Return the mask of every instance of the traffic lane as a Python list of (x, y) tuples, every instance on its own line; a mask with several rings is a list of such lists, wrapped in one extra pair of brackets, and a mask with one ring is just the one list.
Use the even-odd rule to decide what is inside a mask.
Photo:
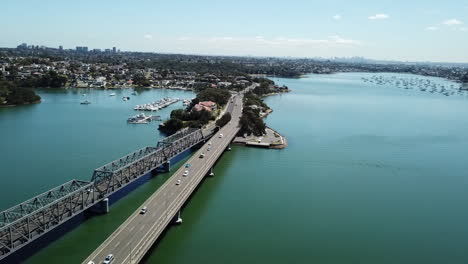
[[(141, 215), (143, 217), (137, 218), (136, 222), (130, 221), (130, 223), (124, 227), (124, 229), (131, 225), (128, 231), (124, 230), (119, 233), (115, 236), (114, 243), (111, 243), (99, 253), (96, 257), (104, 259), (109, 253), (105, 253), (106, 249), (108, 250), (113, 245), (117, 253), (115, 255), (116, 259), (123, 256), (124, 248), (130, 243), (136, 243), (142, 239), (138, 238), (147, 233), (145, 229), (146, 225), (153, 221), (154, 217), (144, 217), (145, 215)], [(148, 212), (150, 208), (156, 211), (160, 219), (167, 209), (167, 199), (175, 200), (180, 194), (174, 186), (175, 182), (182, 176), (178, 175), (178, 176), (169, 178), (169, 182), (174, 184), (171, 188), (170, 184), (166, 186), (159, 192), (155, 193), (155, 197), (150, 198), (151, 202), (147, 202), (141, 206), (148, 206)], [(157, 205), (153, 206), (152, 202), (160, 196), (166, 196), (166, 207), (158, 206)], [(196, 170), (202, 169), (203, 165), (203, 162), (193, 162), (197, 157), (195, 156), (193, 160), (191, 159), (194, 166), (193, 169)], [(223, 139), (215, 137), (212, 143), (222, 143)], [(212, 147), (212, 151), (213, 155), (218, 152), (219, 147)], [(122, 243), (121, 238), (128, 240), (129, 236), (131, 236), (129, 243)], [(231, 131), (236, 127), (225, 126), (226, 130)], [(136, 225), (141, 226), (136, 232), (132, 232)], [(134, 213), (139, 214), (141, 207), (139, 207)], [(186, 184), (191, 184), (192, 180)], [(179, 174), (182, 170), (175, 173)], [(128, 250), (129, 254), (130, 250)]]
[[(207, 158), (210, 157), (217, 157), (217, 155), (220, 151), (224, 151), (224, 149), (221, 150), (222, 146), (220, 146), (222, 143), (224, 138), (217, 137), (212, 141), (211, 150), (212, 155), (208, 154)], [(173, 186), (169, 191), (168, 189), (169, 195), (166, 199), (175, 200), (179, 197), (181, 193), (179, 192), (177, 187), (182, 187), (185, 185), (194, 185), (193, 181), (182, 181), (180, 185), (176, 187)], [(132, 235), (134, 237), (130, 240), (134, 243), (140, 240), (141, 236), (147, 233), (145, 229), (147, 223), (148, 225), (150, 221), (141, 221), (137, 224), (142, 227), (138, 231)], [(199, 171), (204, 174), (206, 173), (201, 171), (204, 165), (204, 162), (198, 162), (194, 159), (191, 164), (192, 170)], [(118, 252), (122, 252), (123, 248), (121, 247), (126, 247), (128, 243), (126, 244), (117, 242), (118, 244), (114, 247)], [(175, 175), (177, 175), (174, 180), (182, 180), (187, 177), (181, 176), (182, 171), (184, 171), (185, 167), (180, 171), (176, 172)], [(165, 210), (161, 210), (161, 207), (159, 206), (158, 214), (161, 215), (163, 214)], [(154, 220), (151, 218), (143, 217), (146, 215), (142, 215), (141, 219), (149, 219)], [(148, 213), (149, 213), (151, 205), (143, 205), (148, 207)], [(194, 178), (204, 177), (204, 175), (196, 176), (195, 174)], [(228, 131), (232, 131), (231, 127)], [(155, 207), (154, 210), (158, 210)], [(121, 254), (116, 253), (120, 256)], [(129, 252), (131, 250), (126, 250)], [(116, 257), (117, 260), (117, 254)]]

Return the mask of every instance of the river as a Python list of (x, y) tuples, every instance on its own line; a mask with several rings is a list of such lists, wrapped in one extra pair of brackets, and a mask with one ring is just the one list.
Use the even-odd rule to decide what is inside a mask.
[[(468, 231), (468, 180), (465, 154), (468, 144), (468, 98), (463, 94), (447, 95), (397, 88), (390, 84), (381, 85), (365, 82), (361, 78), (373, 76), (366, 73), (343, 73), (331, 75), (309, 75), (299, 79), (273, 79), (280, 84), (286, 84), (292, 89), (291, 93), (268, 97), (265, 101), (275, 110), (266, 120), (267, 124), (287, 137), (289, 146), (282, 150), (235, 147), (224, 155), (215, 168), (215, 177), (206, 179), (182, 212), (183, 224), (169, 229), (164, 238), (150, 253), (144, 263), (435, 263), (466, 263), (468, 259), (467, 243)], [(133, 113), (130, 106), (164, 96), (190, 98), (191, 92), (152, 90), (143, 93), (127, 102), (112, 98), (104, 91), (92, 91), (90, 97), (95, 103), (88, 106), (79, 106), (80, 94), (70, 92), (40, 92), (45, 101), (39, 105), (0, 109), (2, 179), (7, 187), (0, 195), (0, 207), (6, 207), (72, 178), (89, 179), (94, 168), (138, 148), (153, 144), (161, 137), (153, 124), (132, 126), (125, 124), (125, 119)], [(85, 257), (161, 184), (169, 176), (163, 173), (112, 206), (110, 214), (93, 218), (51, 244), (30, 258), (26, 263), (77, 263)], [(435, 78), (427, 78), (449, 86), (451, 82)], [(167, 116), (170, 109), (160, 115)]]

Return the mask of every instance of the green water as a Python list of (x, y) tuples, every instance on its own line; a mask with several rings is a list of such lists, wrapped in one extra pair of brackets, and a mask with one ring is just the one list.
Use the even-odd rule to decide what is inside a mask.
[[(370, 74), (350, 73), (331, 75), (313, 75), (300, 79), (275, 79), (278, 83), (289, 85), (293, 93), (270, 97), (265, 100), (275, 111), (265, 121), (288, 138), (289, 146), (281, 151), (238, 147), (225, 154), (215, 168), (215, 177), (206, 180), (183, 211), (184, 225), (171, 228), (163, 239), (150, 253), (144, 263), (455, 263), (468, 263), (468, 186), (466, 150), (468, 145), (468, 98), (464, 95), (446, 96), (365, 83), (360, 78)], [(0, 193), (1, 206), (7, 206), (28, 197), (39, 189), (46, 189), (73, 177), (88, 179), (93, 168), (136, 148), (150, 144), (159, 138), (158, 133), (147, 127), (128, 127), (123, 120), (133, 111), (121, 106), (123, 102), (111, 99), (104, 92), (96, 91), (97, 97), (103, 100), (93, 111), (74, 104), (81, 99), (76, 93), (40, 94), (46, 99), (43, 104), (14, 109), (0, 110), (1, 131), (15, 140), (2, 140), (1, 167), (15, 177), (1, 176), (9, 185), (7, 193)], [(65, 259), (76, 264), (87, 255), (169, 175), (155, 178), (113, 206), (110, 214), (93, 218), (29, 259), (28, 263), (59, 263)], [(448, 80), (432, 79), (438, 82), (449, 84)]]

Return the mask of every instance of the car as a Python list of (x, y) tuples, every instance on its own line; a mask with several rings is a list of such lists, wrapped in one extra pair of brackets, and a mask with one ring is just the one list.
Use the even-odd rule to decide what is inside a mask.
[(103, 262), (103, 264), (110, 264), (114, 259), (114, 258), (113, 254), (111, 254), (107, 255), (107, 256)]
[(95, 262), (94, 261), (90, 261), (86, 264), (95, 264)]
[(140, 214), (145, 214), (147, 211), (147, 207), (146, 206), (144, 207), (140, 210)]
[(210, 142), (208, 142), (208, 145), (211, 146), (213, 144)]
[(200, 158), (204, 158), (205, 154), (203, 153), (201, 153), (199, 157)]
[(185, 166), (185, 168), (190, 168), (190, 163), (187, 163)]
[(183, 174), (183, 176), (188, 176), (189, 172), (188, 170), (185, 170)]
[(208, 146), (207, 151), (210, 151), (211, 150), (211, 146)]
[(176, 185), (180, 185), (181, 181), (182, 180), (177, 180), (176, 183)]
[(222, 132), (220, 135), (219, 133), (219, 138), (222, 138), (223, 136)]

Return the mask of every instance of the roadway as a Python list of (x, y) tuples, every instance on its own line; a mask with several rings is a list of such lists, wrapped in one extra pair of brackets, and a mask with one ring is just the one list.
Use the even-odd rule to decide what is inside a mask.
[[(102, 262), (108, 254), (113, 254), (115, 259), (112, 263), (138, 263), (143, 257), (181, 208), (201, 181), (210, 171), (217, 160), (226, 149), (239, 130), (238, 124), (242, 111), (242, 102), (243, 94), (233, 95), (227, 106), (226, 111), (230, 112), (232, 117), (231, 122), (222, 128), (202, 147), (186, 162), (190, 164), (189, 168), (182, 167), (178, 170), (152, 195), (118, 228), (87, 258), (82, 262), (86, 264), (91, 261), (97, 264)], [(140, 214), (140, 209), (145, 206), (148, 208), (146, 214)], [(189, 171), (188, 176), (182, 176), (185, 170)], [(204, 153), (204, 158), (200, 158), (200, 153)], [(180, 185), (175, 184), (180, 179)], [(223, 133), (223, 137), (219, 136)]]

